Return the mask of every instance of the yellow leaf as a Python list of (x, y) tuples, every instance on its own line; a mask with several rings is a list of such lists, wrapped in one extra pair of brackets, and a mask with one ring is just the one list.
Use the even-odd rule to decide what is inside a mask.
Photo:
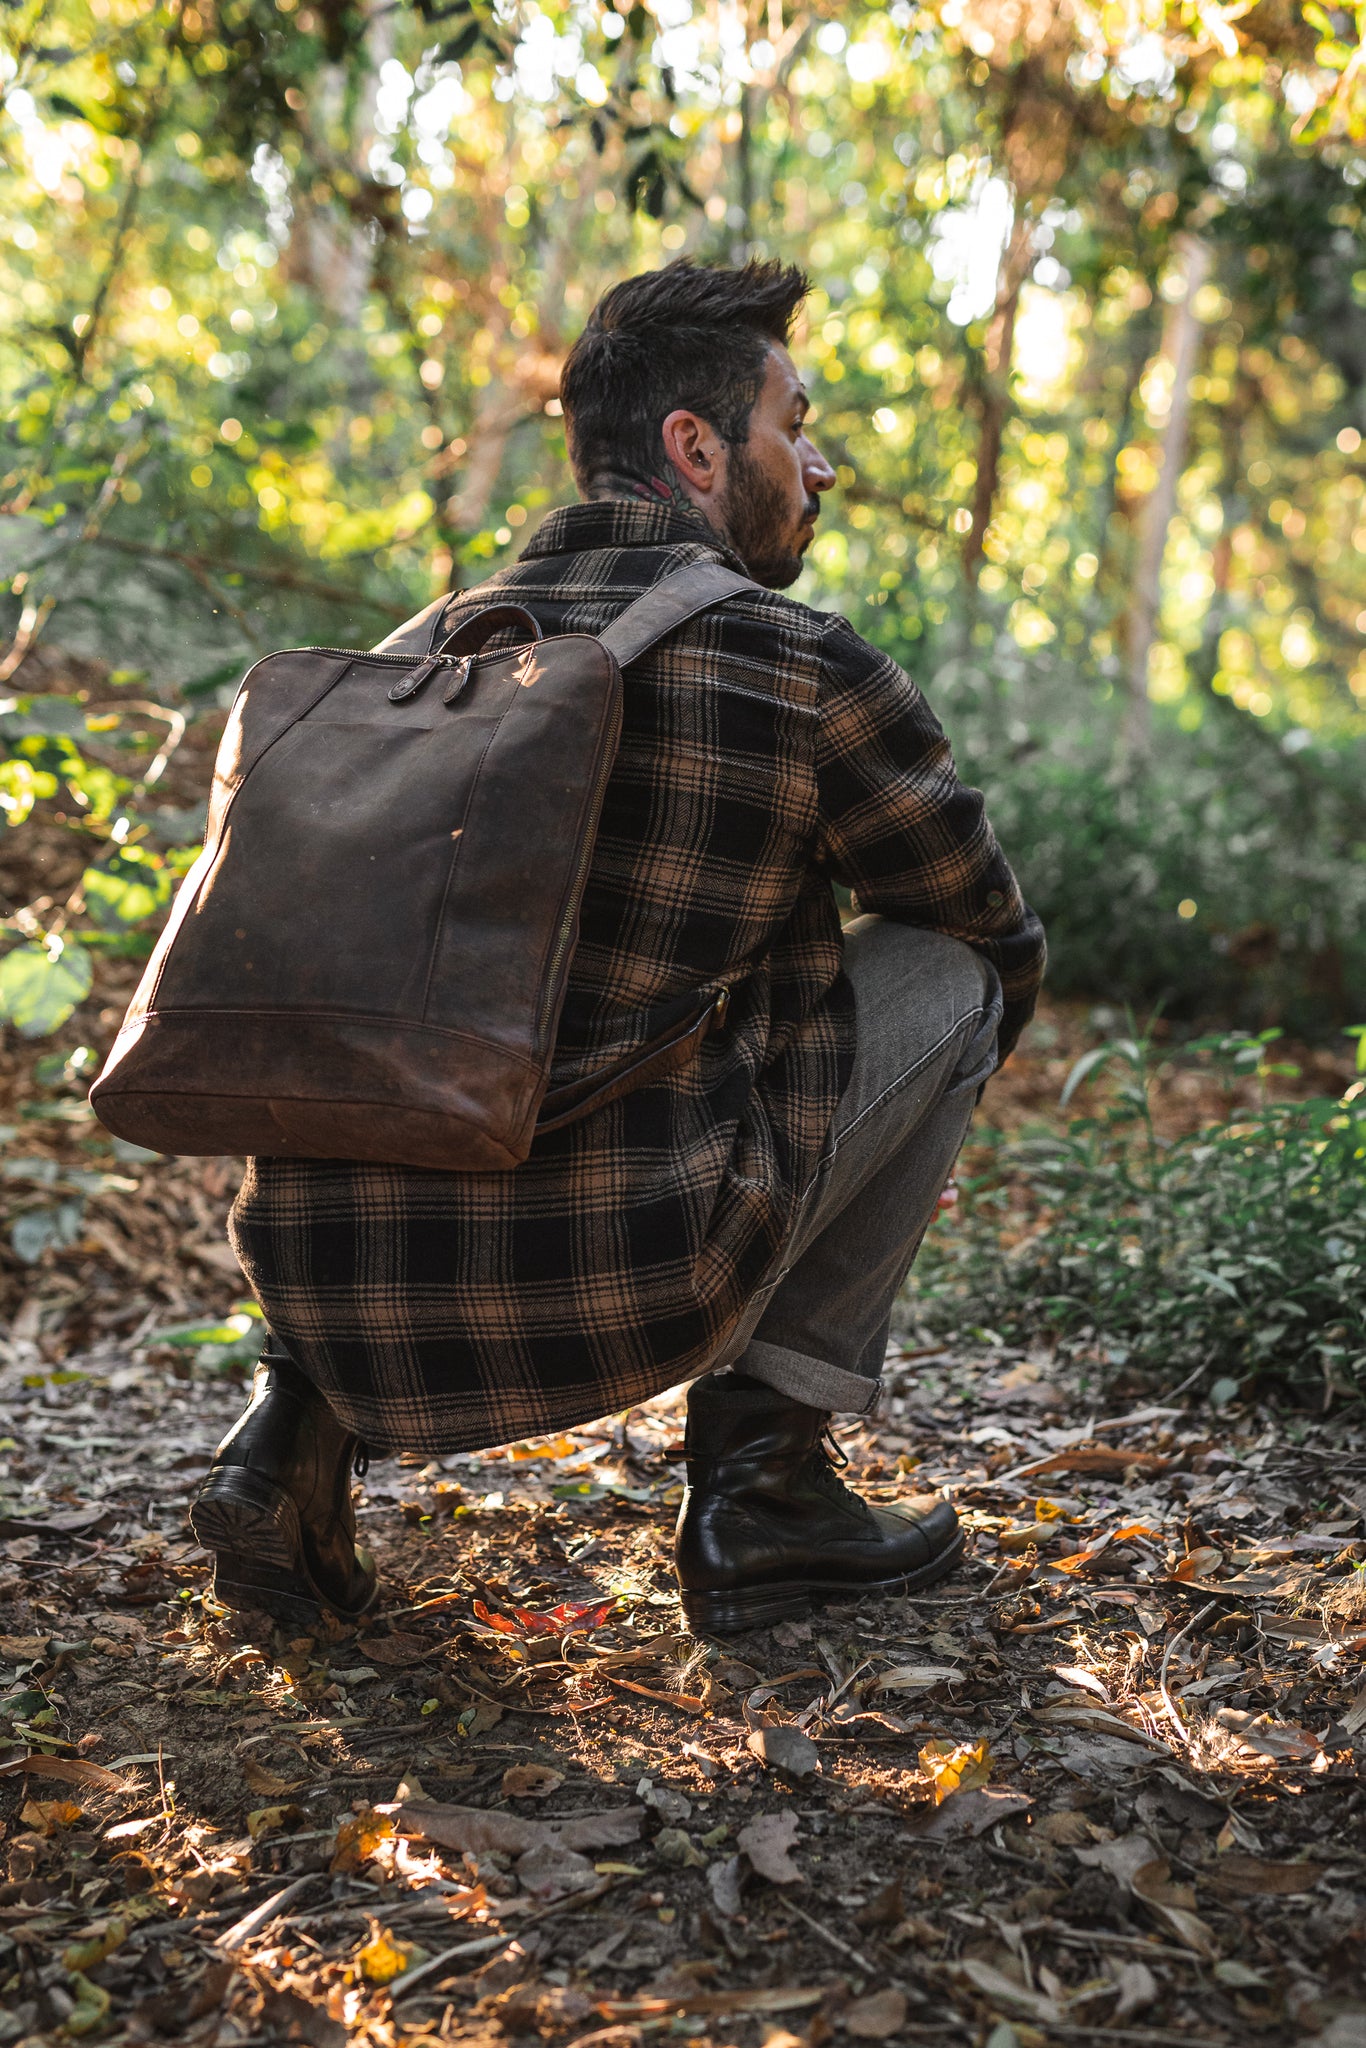
[(1065, 1511), (1057, 1502), (1047, 1497), (1041, 1497), (1036, 1501), (1034, 1509), (1036, 1521), (1043, 1522), (1062, 1519)]
[(565, 1434), (544, 1440), (523, 1442), (513, 1445), (506, 1454), (512, 1460), (518, 1461), (535, 1460), (559, 1460), (581, 1454), (583, 1447)]
[(333, 1872), (356, 1873), (365, 1865), (385, 1841), (392, 1839), (395, 1833), (395, 1824), (390, 1816), (379, 1814), (368, 1807), (340, 1824), (330, 1868)]
[(387, 1984), (421, 1960), (426, 1952), (416, 1945), (397, 1941), (386, 1931), (377, 1927), (371, 1939), (358, 1953), (356, 1959), (366, 1980), (377, 1985)]
[(986, 1738), (973, 1743), (956, 1743), (942, 1738), (928, 1744), (919, 1751), (919, 1764), (931, 1780), (936, 1807), (953, 1792), (978, 1788), (988, 1783), (991, 1776), (992, 1754)]
[(69, 1800), (38, 1801), (30, 1800), (22, 1807), (20, 1817), (26, 1825), (47, 1836), (54, 1834), (58, 1829), (71, 1826), (83, 1816), (81, 1806)]

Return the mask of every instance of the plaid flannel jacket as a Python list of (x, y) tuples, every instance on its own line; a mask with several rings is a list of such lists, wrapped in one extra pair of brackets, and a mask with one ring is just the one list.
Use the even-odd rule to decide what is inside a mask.
[[(733, 986), (729, 1018), (685, 1068), (537, 1141), (527, 1162), (508, 1172), (448, 1173), (338, 1161), (252, 1159), (231, 1217), (231, 1240), (271, 1325), (346, 1423), (377, 1449), (461, 1450), (574, 1425), (646, 1398), (698, 1370), (714, 1355), (782, 1243), (850, 1072), (856, 1026), (833, 882), (847, 883), (861, 909), (952, 934), (988, 954), (1004, 982), (1003, 1053), (1028, 1019), (1044, 964), (1043, 938), (989, 829), (981, 796), (959, 782), (945, 737), (917, 687), (838, 616), (819, 613), (779, 593), (753, 592), (685, 624), (626, 672), (624, 729), (602, 814), (551, 1082), (557, 1087), (611, 1064), (670, 1024), (704, 984)], [(665, 572), (710, 555), (741, 565), (697, 520), (668, 508), (617, 500), (566, 507), (548, 517), (515, 566), (461, 598), (453, 619), (508, 591), (529, 604), (547, 632), (597, 632)]]

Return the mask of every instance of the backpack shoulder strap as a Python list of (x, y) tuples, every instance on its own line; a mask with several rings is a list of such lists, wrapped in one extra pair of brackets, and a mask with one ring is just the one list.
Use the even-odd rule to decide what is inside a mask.
[[(692, 563), (664, 577), (630, 605), (598, 637), (624, 668), (677, 626), (740, 591), (762, 589), (758, 584), (712, 560)], [(452, 593), (437, 599), (379, 643), (377, 651), (413, 654), (415, 658), (434, 650), (446, 616), (456, 598), (470, 593)]]
[(664, 577), (631, 604), (597, 636), (623, 668), (650, 649), (669, 632), (697, 614), (742, 591), (756, 591), (763, 588), (754, 581), (711, 560), (686, 565)]

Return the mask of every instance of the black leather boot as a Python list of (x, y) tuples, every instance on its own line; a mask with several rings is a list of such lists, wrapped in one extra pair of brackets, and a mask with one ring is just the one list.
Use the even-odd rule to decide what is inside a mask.
[(836, 1598), (855, 1601), (870, 1592), (905, 1593), (933, 1584), (949, 1572), (962, 1553), (965, 1540), (952, 1505), (932, 1496), (892, 1508), (872, 1507), (843, 1483), (833, 1466), (844, 1458), (826, 1435), (830, 1416), (741, 1375), (722, 1374), (695, 1381), (689, 1391), (686, 1448), (688, 1486), (679, 1514), (675, 1554), (684, 1614), (698, 1633), (728, 1633), (808, 1615), (813, 1601)]
[(199, 1544), (215, 1554), (214, 1592), (221, 1604), (234, 1609), (262, 1610), (283, 1622), (311, 1625), (324, 1609), (346, 1620), (356, 1620), (372, 1606), (379, 1590), (373, 1560), (355, 1542), (356, 1526), (350, 1486), (353, 1459), (364, 1470), (358, 1437), (343, 1428), (320, 1395), (279, 1346), (270, 1343), (257, 1367), (249, 1405), (218, 1449), (188, 1517)]

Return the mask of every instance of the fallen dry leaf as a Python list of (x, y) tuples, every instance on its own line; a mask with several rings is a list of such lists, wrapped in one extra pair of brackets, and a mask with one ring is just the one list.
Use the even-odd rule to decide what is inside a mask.
[(1099, 1473), (1122, 1472), (1132, 1467), (1145, 1474), (1162, 1472), (1170, 1466), (1172, 1459), (1158, 1454), (1130, 1451), (1111, 1446), (1079, 1446), (1073, 1449), (1061, 1451), (1019, 1469), (1017, 1477), (1034, 1476), (1051, 1472), (1070, 1471)]
[(396, 1830), (393, 1818), (367, 1807), (340, 1823), (329, 1868), (335, 1873), (352, 1874), (359, 1872), (384, 1842), (394, 1838)]
[(790, 1811), (782, 1813), (763, 1813), (737, 1832), (737, 1845), (757, 1873), (776, 1885), (799, 1883), (804, 1875), (790, 1854), (798, 1833), (798, 1817)]
[(941, 1684), (963, 1684), (966, 1680), (966, 1673), (956, 1667), (932, 1664), (908, 1664), (895, 1667), (881, 1674), (875, 1682), (874, 1690), (895, 1691), (927, 1691)]
[(277, 1799), (297, 1789), (303, 1780), (287, 1780), (277, 1775), (248, 1756), (242, 1763), (242, 1773), (250, 1790), (263, 1797)]
[(1217, 1711), (1213, 1717), (1216, 1723), (1230, 1731), (1239, 1743), (1252, 1752), (1276, 1762), (1312, 1762), (1321, 1752), (1321, 1745), (1312, 1733), (1296, 1724), (1275, 1721), (1271, 1715), (1253, 1715), (1245, 1711), (1227, 1708)]
[(1058, 1678), (1068, 1685), (1090, 1692), (1104, 1703), (1109, 1705), (1110, 1695), (1104, 1683), (1095, 1673), (1084, 1667), (1072, 1665), (1055, 1665), (1050, 1668)]
[(1117, 1715), (1083, 1702), (1061, 1700), (1050, 1702), (1033, 1710), (1033, 1718), (1054, 1725), (1084, 1729), (1092, 1732), (1110, 1735), (1148, 1749), (1167, 1754), (1167, 1746)]
[(476, 1598), (472, 1604), (475, 1616), (487, 1626), (502, 1634), (515, 1635), (519, 1633), (558, 1636), (568, 1633), (591, 1632), (604, 1624), (617, 1604), (614, 1600), (598, 1604), (564, 1603), (551, 1610), (537, 1612), (521, 1607), (510, 1608), (513, 1619), (489, 1609), (484, 1601)]
[(799, 1779), (809, 1775), (818, 1769), (820, 1760), (817, 1745), (800, 1730), (787, 1723), (753, 1729), (747, 1739), (747, 1746), (766, 1766), (778, 1768), (786, 1774)]
[(1194, 1912), (1195, 1898), (1191, 1888), (1170, 1883), (1170, 1867), (1145, 1834), (1135, 1832), (1116, 1840), (1073, 1850), (1079, 1862), (1106, 1870), (1126, 1891), (1146, 1905), (1162, 1925), (1188, 1947), (1208, 1960), (1215, 1960), (1220, 1953), (1212, 1931)]
[(1158, 1983), (1151, 1970), (1142, 1961), (1128, 1961), (1121, 1965), (1116, 1978), (1117, 1999), (1112, 2016), (1115, 2022), (1121, 2022), (1155, 2003), (1160, 1994)]
[(402, 1669), (411, 1668), (427, 1661), (439, 1653), (439, 1645), (411, 1632), (395, 1632), (386, 1636), (371, 1638), (357, 1643), (356, 1650), (361, 1657), (379, 1665)]
[(37, 1801), (28, 1799), (21, 1808), (20, 1817), (24, 1824), (47, 1837), (61, 1829), (74, 1825), (82, 1816), (82, 1808), (75, 1802), (67, 1800)]
[(739, 1854), (712, 1863), (707, 1870), (707, 1884), (716, 1910), (726, 1919), (736, 1918), (741, 1908), (741, 1883), (744, 1872), (744, 1862)]
[(517, 1876), (524, 1889), (542, 1904), (591, 1888), (597, 1881), (598, 1875), (592, 1860), (559, 1842), (549, 1841), (535, 1844), (519, 1858), (515, 1866)]
[(991, 2001), (993, 2005), (1028, 2017), (1046, 2026), (1060, 2024), (1062, 2017), (1061, 2010), (1055, 2001), (1040, 1993), (1030, 1990), (990, 1964), (978, 1959), (966, 1959), (951, 1965), (954, 1974), (964, 1978)]
[(1224, 1563), (1222, 1553), (1211, 1546), (1201, 1546), (1187, 1553), (1172, 1571), (1170, 1577), (1178, 1582), (1203, 1581)]
[(52, 1638), (48, 1636), (0, 1635), (0, 1661), (31, 1664), (47, 1656)]
[(519, 1855), (536, 1848), (592, 1849), (619, 1846), (639, 1839), (646, 1809), (638, 1805), (587, 1813), (551, 1823), (521, 1815), (422, 1801), (379, 1807), (376, 1811), (392, 1815), (399, 1834), (417, 1835), (439, 1847), (476, 1854), (491, 1850)]
[(509, 1798), (544, 1798), (559, 1788), (564, 1782), (563, 1774), (547, 1766), (536, 1764), (511, 1765), (503, 1774), (501, 1789), (503, 1796)]
[(908, 2003), (905, 1993), (892, 1987), (856, 2000), (842, 2014), (842, 2024), (845, 2030), (857, 2038), (871, 2040), (885, 2040), (903, 2026), (907, 2013)]
[(136, 1788), (117, 1772), (85, 1759), (59, 1757), (33, 1752), (17, 1758), (7, 1759), (0, 1767), (0, 1778), (21, 1774), (28, 1774), (102, 1790), (128, 1791)]
[(644, 1995), (635, 1999), (601, 2001), (597, 2008), (604, 2018), (621, 2021), (657, 2019), (668, 2013), (714, 2015), (780, 2013), (804, 2009), (820, 2003), (825, 1994), (824, 1988), (796, 1988), (760, 1987), (756, 1989), (688, 1994), (675, 1998)]
[(986, 1784), (991, 1775), (992, 1755), (988, 1742), (984, 1739), (971, 1743), (955, 1743), (948, 1739), (937, 1739), (923, 1746), (918, 1757), (920, 1767), (930, 1779), (936, 1806), (954, 1793), (978, 1788)]
[(1244, 1897), (1269, 1896), (1291, 1896), (1312, 1891), (1325, 1874), (1325, 1866), (1304, 1862), (1272, 1862), (1250, 1855), (1229, 1854), (1221, 1856), (1208, 1871), (1201, 1873), (1201, 1881), (1216, 1891)]
[(925, 1808), (911, 1820), (907, 1831), (918, 1839), (939, 1840), (966, 1839), (980, 1835), (993, 1826), (1028, 1810), (1032, 1803), (1029, 1796), (1002, 1788), (979, 1786), (957, 1791), (954, 1795)]
[(355, 1959), (368, 1982), (385, 1986), (425, 1957), (426, 1951), (413, 1944), (395, 1940), (387, 1931), (376, 1928), (368, 1942), (358, 1951)]

